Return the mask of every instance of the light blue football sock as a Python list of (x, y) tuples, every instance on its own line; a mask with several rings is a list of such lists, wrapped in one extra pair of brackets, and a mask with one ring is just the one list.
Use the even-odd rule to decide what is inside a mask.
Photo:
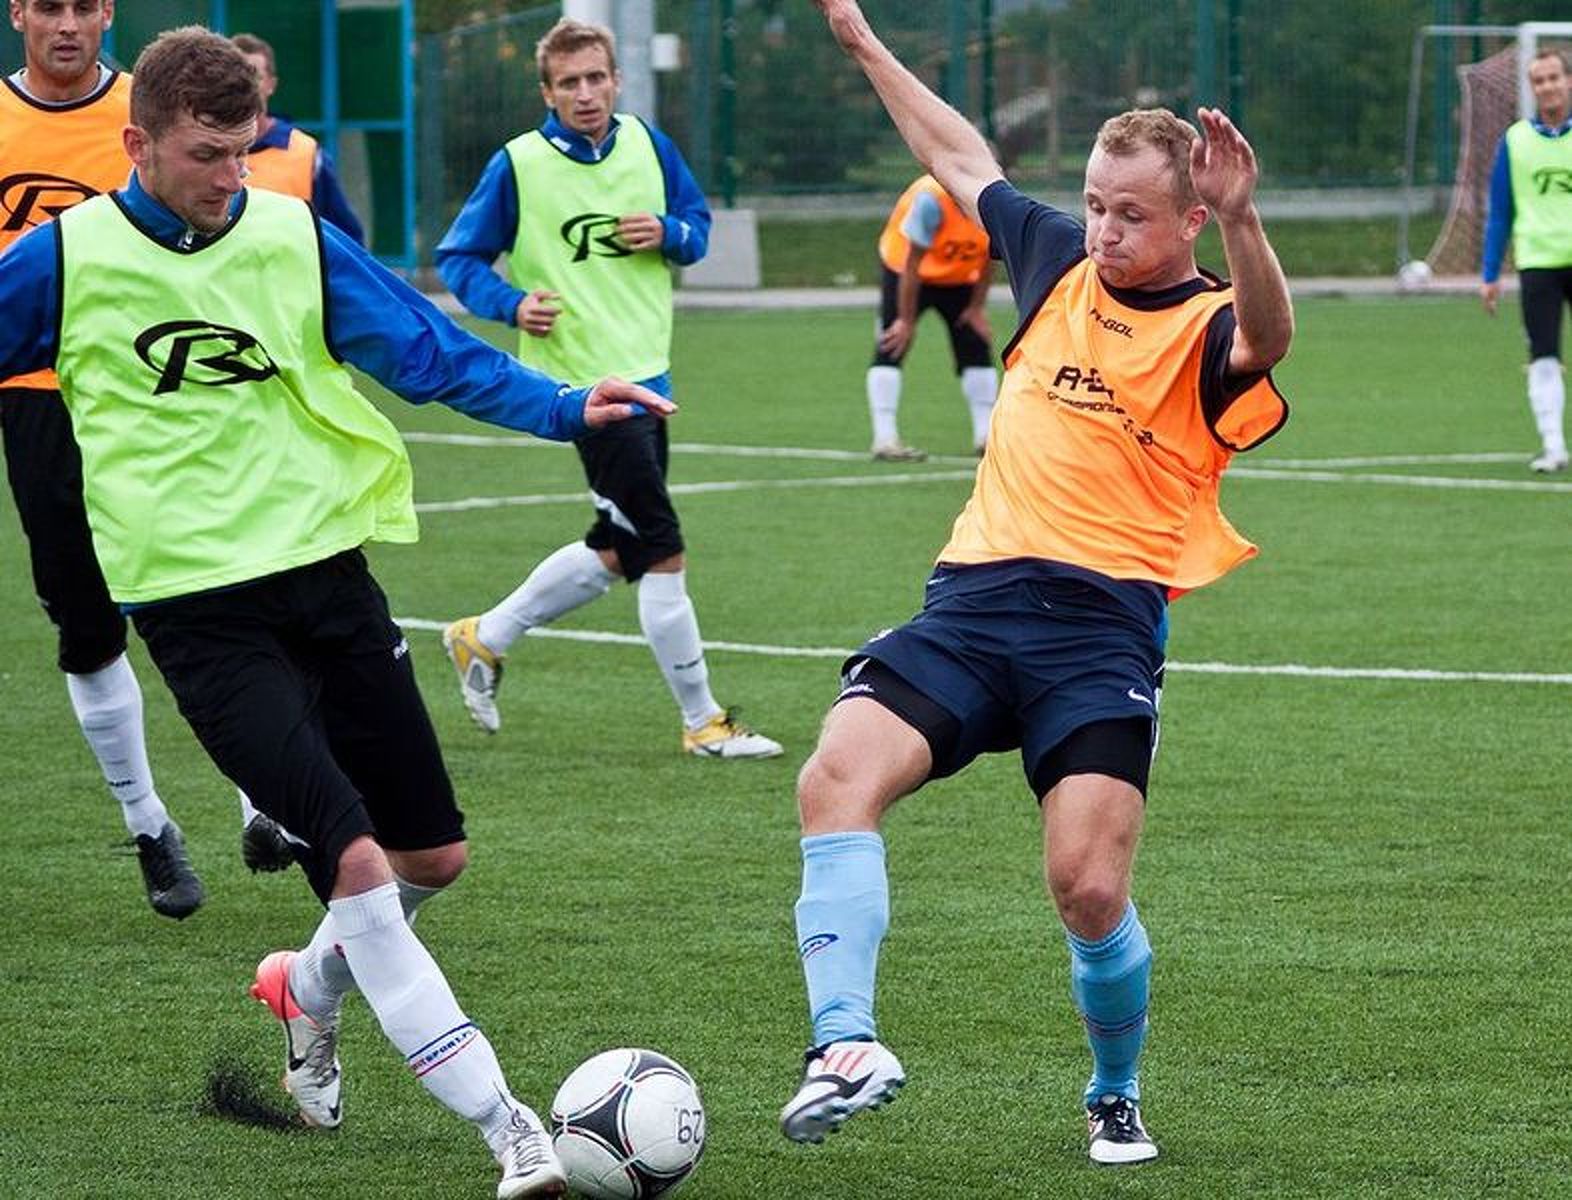
[(1084, 1094), (1088, 1105), (1099, 1096), (1112, 1093), (1139, 1101), (1138, 1068), (1146, 1031), (1152, 954), (1147, 935), (1131, 902), (1116, 928), (1100, 940), (1087, 941), (1066, 930), (1071, 959), (1071, 992), (1086, 1029), (1093, 1058), (1093, 1074)]
[(889, 922), (888, 888), (883, 840), (876, 832), (850, 832), (802, 837), (803, 878), (801, 895), (794, 910), (816, 1046), (839, 1040), (875, 1038), (873, 1006), (878, 951)]

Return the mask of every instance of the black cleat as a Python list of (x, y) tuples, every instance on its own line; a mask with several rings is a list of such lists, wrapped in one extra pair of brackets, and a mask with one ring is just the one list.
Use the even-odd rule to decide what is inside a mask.
[(1149, 1161), (1158, 1157), (1158, 1149), (1143, 1127), (1138, 1104), (1123, 1096), (1110, 1093), (1098, 1097), (1087, 1109), (1089, 1141), (1089, 1155), (1092, 1161), (1101, 1165), (1119, 1165)]
[(180, 828), (170, 820), (157, 838), (139, 834), (134, 841), (149, 901), (156, 913), (175, 919), (183, 919), (197, 910), (205, 900), (205, 891), (188, 858)]
[(288, 869), (295, 861), (293, 847), (280, 824), (260, 812), (243, 829), (240, 841), (242, 860), (251, 872), (278, 872)]

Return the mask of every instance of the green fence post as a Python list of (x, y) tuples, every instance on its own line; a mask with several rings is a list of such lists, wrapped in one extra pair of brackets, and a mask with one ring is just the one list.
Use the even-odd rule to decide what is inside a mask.
[(736, 59), (735, 46), (737, 27), (735, 11), (735, 0), (720, 0), (720, 41), (717, 120), (720, 150), (719, 174), (720, 188), (725, 208), (735, 207), (736, 191), (736, 138), (735, 121), (736, 99)]
[(992, 141), (996, 141), (995, 113), (995, 73), (993, 0), (980, 0), (980, 19), (982, 43), (981, 79), (981, 105), (984, 134)]
[(1196, 0), (1195, 7), (1194, 81), (1195, 93), (1195, 104), (1199, 106), (1213, 106), (1217, 103), (1215, 17), (1212, 0)]

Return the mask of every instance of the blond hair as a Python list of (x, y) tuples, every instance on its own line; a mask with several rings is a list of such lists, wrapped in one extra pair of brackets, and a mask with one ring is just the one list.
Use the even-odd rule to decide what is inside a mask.
[(1097, 134), (1096, 146), (1107, 154), (1118, 157), (1132, 156), (1148, 146), (1157, 149), (1167, 162), (1172, 179), (1172, 190), (1178, 206), (1182, 211), (1201, 203), (1191, 181), (1190, 170), (1191, 147), (1201, 137), (1195, 127), (1166, 108), (1130, 110), (1105, 121)]

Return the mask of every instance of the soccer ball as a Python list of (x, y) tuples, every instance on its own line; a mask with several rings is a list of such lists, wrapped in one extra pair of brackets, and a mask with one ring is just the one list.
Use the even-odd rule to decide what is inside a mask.
[(1403, 265), (1398, 272), (1398, 280), (1401, 287), (1405, 290), (1417, 290), (1426, 287), (1432, 280), (1431, 267), (1423, 260), (1411, 260)]
[(671, 1059), (648, 1049), (620, 1048), (596, 1054), (576, 1068), (559, 1087), (551, 1107), (552, 1138), (572, 1190), (593, 1200), (633, 1200), (657, 1196), (675, 1189), (694, 1170), (705, 1144), (705, 1115), (695, 1082), (686, 1070)]

